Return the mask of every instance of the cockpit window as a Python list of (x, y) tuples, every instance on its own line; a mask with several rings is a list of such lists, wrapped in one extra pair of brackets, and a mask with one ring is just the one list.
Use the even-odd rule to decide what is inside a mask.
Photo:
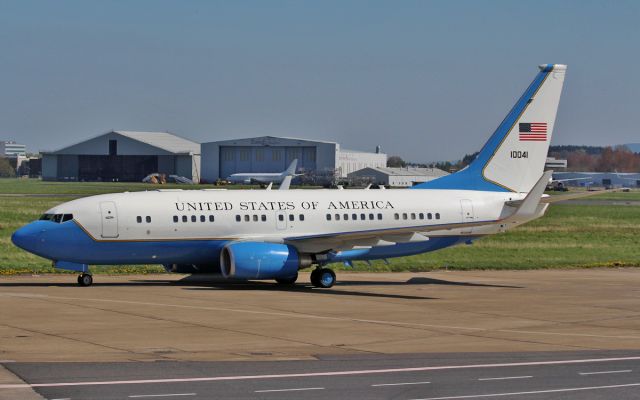
[(44, 214), (38, 219), (40, 220), (51, 221), (57, 223), (61, 223), (69, 221), (73, 219), (73, 214)]

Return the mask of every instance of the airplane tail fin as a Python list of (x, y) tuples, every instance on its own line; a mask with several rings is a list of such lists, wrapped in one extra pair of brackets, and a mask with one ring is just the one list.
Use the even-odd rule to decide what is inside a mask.
[(451, 189), (512, 192), (529, 192), (542, 175), (553, 130), (567, 65), (555, 64), (540, 65), (540, 71), (527, 89), (483, 147), (474, 161), (466, 168), (456, 173), (414, 186), (415, 189)]
[(284, 176), (294, 176), (296, 171), (298, 159), (293, 159), (291, 163), (288, 167), (283, 173)]

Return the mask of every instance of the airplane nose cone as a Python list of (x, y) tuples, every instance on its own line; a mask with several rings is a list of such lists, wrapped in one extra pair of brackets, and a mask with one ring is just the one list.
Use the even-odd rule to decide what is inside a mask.
[(11, 237), (13, 244), (27, 251), (33, 252), (36, 247), (38, 243), (38, 237), (41, 230), (33, 226), (33, 224), (29, 224), (14, 232)]

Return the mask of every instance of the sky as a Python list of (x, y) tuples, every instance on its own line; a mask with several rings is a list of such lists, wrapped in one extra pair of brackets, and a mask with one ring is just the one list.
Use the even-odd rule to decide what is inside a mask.
[(640, 141), (637, 115), (640, 110), (640, 1), (350, 1), (346, 0), (244, 1), (66, 1), (0, 1), (0, 139), (24, 142), (30, 151), (53, 150), (111, 130), (169, 131), (199, 142), (267, 135), (338, 141), (343, 148), (372, 151), (380, 144), (385, 152), (415, 162), (455, 160), (480, 148), (536, 74), (541, 63), (569, 64), (552, 144), (610, 145)]

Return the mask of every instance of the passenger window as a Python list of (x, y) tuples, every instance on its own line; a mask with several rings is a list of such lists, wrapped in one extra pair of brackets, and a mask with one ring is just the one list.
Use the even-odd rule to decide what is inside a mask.
[(395, 220), (399, 220), (399, 215), (400, 214), (396, 213), (394, 215)]
[(289, 221), (294, 221), (295, 217), (293, 214), (289, 214)]
[(267, 220), (266, 215), (261, 215), (261, 220), (264, 222)]
[(411, 219), (414, 220), (416, 219), (416, 214), (415, 213), (411, 213)]
[(353, 213), (352, 216), (352, 220), (357, 220), (357, 214)]
[(369, 220), (374, 220), (374, 215), (375, 214), (371, 213), (369, 215)]
[(280, 221), (284, 221), (284, 215), (280, 214), (278, 216), (278, 220)]
[(304, 221), (304, 216), (303, 214), (299, 214), (299, 219), (300, 221)]
[(436, 219), (440, 219), (440, 214), (438, 213), (436, 213), (435, 216)]
[(424, 213), (419, 213), (419, 219), (423, 220), (424, 218)]
[(202, 222), (206, 222), (206, 217), (203, 215), (200, 216), (200, 221)]
[(182, 216), (182, 221), (186, 223), (188, 220), (187, 216), (185, 215)]
[(365, 220), (366, 218), (366, 216), (363, 212), (361, 215), (360, 213), (360, 218), (361, 220)]
[(378, 213), (377, 215), (377, 219), (380, 220), (382, 220), (383, 217), (381, 213)]
[(403, 220), (407, 220), (408, 219), (408, 215), (407, 213), (403, 213), (402, 217), (403, 215)]
[(258, 220), (258, 215), (253, 215), (252, 219), (253, 219), (254, 222), (257, 222)]
[(245, 222), (249, 222), (250, 220), (250, 216), (248, 215), (244, 215), (244, 218)]
[(179, 221), (179, 220), (178, 216), (173, 216), (173, 222), (176, 223)]
[(236, 215), (236, 221), (239, 222), (241, 221), (241, 216), (240, 215)]
[(214, 222), (214, 217), (213, 215), (209, 215), (209, 222)]
[(331, 219), (331, 214), (326, 214), (326, 219), (327, 221), (331, 221), (332, 217)]
[(147, 223), (151, 223), (151, 218), (150, 216), (146, 216), (146, 221)]
[(197, 221), (197, 217), (194, 215), (191, 216), (191, 221), (194, 222), (196, 222)]
[(430, 221), (432, 219), (432, 215), (433, 214), (429, 213), (428, 212), (427, 217)]
[(343, 213), (343, 220), (349, 220), (349, 215), (345, 213), (344, 215)]
[(335, 214), (335, 220), (338, 221), (340, 220), (340, 214)]
[(141, 223), (142, 221), (142, 217), (140, 216), (138, 216), (136, 217), (137, 223)]

